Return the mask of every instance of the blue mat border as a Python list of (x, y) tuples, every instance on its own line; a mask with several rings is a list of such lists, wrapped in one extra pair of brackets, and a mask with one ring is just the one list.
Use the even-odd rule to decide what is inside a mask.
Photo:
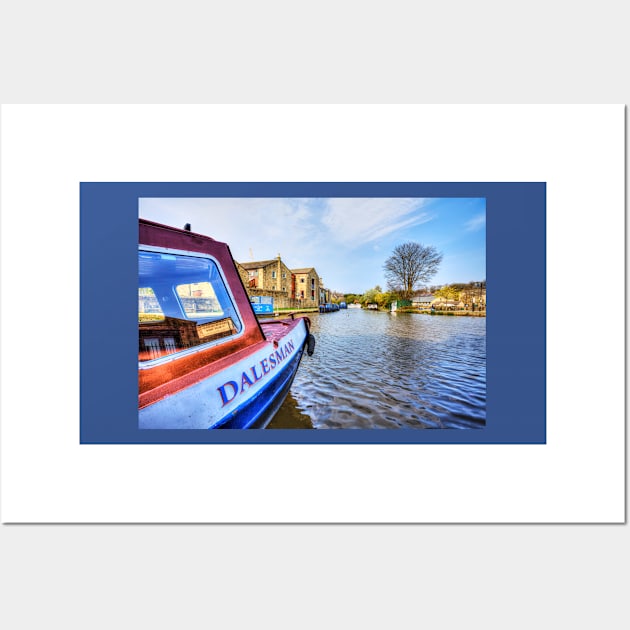
[[(545, 182), (499, 183), (323, 183), (197, 183), (85, 182), (80, 184), (81, 286), (81, 365), (80, 438), (82, 444), (158, 443), (337, 444), (544, 444), (546, 440), (546, 186)], [(486, 197), (487, 284), (489, 308), (487, 319), (487, 425), (481, 430), (392, 430), (140, 431), (137, 427), (137, 283), (138, 199), (145, 197)]]

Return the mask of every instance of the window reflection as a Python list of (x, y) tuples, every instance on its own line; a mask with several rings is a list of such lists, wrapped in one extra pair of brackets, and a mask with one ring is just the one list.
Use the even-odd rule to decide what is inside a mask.
[(152, 360), (190, 348), (232, 336), (241, 330), (242, 325), (215, 263), (210, 259), (141, 251), (139, 257), (139, 361)]

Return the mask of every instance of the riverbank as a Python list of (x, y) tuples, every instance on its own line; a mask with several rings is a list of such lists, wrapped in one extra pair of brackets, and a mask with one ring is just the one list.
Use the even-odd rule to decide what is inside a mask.
[[(407, 307), (402, 307), (397, 309), (396, 313), (414, 313), (435, 316), (458, 316), (481, 317), (486, 317), (486, 311), (456, 310), (439, 310), (415, 309)], [(387, 309), (379, 309), (382, 310), (387, 312)]]
[(293, 309), (295, 308), (280, 309), (276, 309), (274, 312), (281, 315), (286, 314), (296, 313), (315, 312), (319, 312), (319, 307), (310, 307), (309, 308)]
[(268, 319), (271, 317), (290, 317), (297, 314), (308, 313), (318, 313), (319, 311), (318, 307), (310, 307), (312, 308), (293, 309), (289, 308), (285, 309), (276, 309), (273, 313), (261, 314), (256, 315), (260, 319)]
[(431, 315), (454, 316), (486, 317), (486, 311), (437, 311), (439, 310), (431, 311), (417, 311), (409, 311), (422, 314)]
[[(453, 316), (486, 317), (486, 311), (472, 311), (468, 310), (458, 311), (434, 310), (424, 310), (401, 307), (394, 312), (401, 313), (414, 313), (428, 315)], [(293, 309), (276, 309), (273, 314), (274, 317), (287, 316), (304, 313), (316, 313), (320, 311), (316, 306), (311, 308)], [(272, 316), (271, 314), (260, 314), (259, 317), (268, 318)], [(378, 311), (383, 312), (390, 312), (390, 310), (385, 308), (379, 308)], [(360, 309), (366, 311), (378, 309)]]

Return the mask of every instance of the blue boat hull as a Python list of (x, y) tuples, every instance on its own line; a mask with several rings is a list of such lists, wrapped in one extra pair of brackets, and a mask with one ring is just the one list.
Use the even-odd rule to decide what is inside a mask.
[(282, 405), (289, 391), (292, 384), (305, 349), (304, 345), (284, 368), (268, 385), (255, 396), (244, 403), (234, 411), (234, 417), (219, 427), (221, 429), (262, 429), (266, 427), (276, 414)]
[(280, 321), (265, 326), (268, 338), (254, 353), (240, 357), (237, 361), (189, 386), (182, 388), (139, 411), (139, 429), (203, 429), (226, 428), (233, 429), (262, 428), (269, 423), (282, 404), (288, 392), (305, 350), (312, 353), (306, 321), (301, 318), (291, 322)]

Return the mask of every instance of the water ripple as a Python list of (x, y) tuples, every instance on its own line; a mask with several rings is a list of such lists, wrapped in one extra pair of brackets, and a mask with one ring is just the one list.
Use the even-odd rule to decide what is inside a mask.
[(418, 314), (395, 314), (351, 310), (310, 316), (317, 343), (314, 356), (303, 358), (287, 400), (268, 428), (344, 428), (348, 429), (451, 428), (467, 429), (485, 427), (486, 405), (486, 355), (485, 318), (427, 316)]

